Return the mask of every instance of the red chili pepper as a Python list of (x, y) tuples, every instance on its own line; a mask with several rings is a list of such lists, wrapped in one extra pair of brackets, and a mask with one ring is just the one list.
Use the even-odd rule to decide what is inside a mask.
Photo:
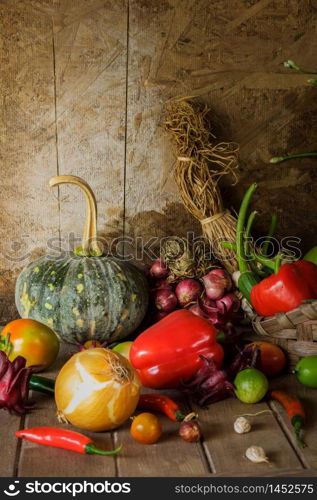
[(161, 412), (168, 416), (171, 420), (175, 421), (183, 421), (186, 416), (187, 415), (183, 414), (178, 404), (166, 395), (160, 394), (144, 394), (140, 396), (138, 403), (137, 409), (146, 410), (156, 411)]
[(119, 447), (111, 451), (107, 451), (99, 449), (95, 446), (91, 439), (84, 435), (73, 431), (51, 427), (36, 427), (22, 430), (16, 432), (16, 436), (39, 444), (71, 450), (83, 454), (113, 455), (118, 453), (121, 450), (122, 446)]
[(301, 436), (301, 432), (305, 419), (305, 412), (301, 403), (297, 398), (286, 393), (282, 391), (274, 390), (269, 393), (269, 396), (273, 399), (277, 401), (284, 407), (287, 412), (289, 418), (294, 428), (297, 441), (300, 447), (305, 447), (306, 445)]
[(166, 317), (143, 332), (133, 343), (130, 353), (130, 360), (140, 377), (143, 386), (154, 388), (176, 388), (180, 386), (182, 381), (188, 381), (204, 364), (200, 355), (206, 358), (214, 360), (217, 366), (221, 366), (223, 359), (223, 349), (216, 341), (216, 330), (213, 325), (206, 320), (197, 316), (186, 310), (178, 310), (171, 313)]
[(253, 286), (251, 293), (251, 302), (257, 313), (262, 316), (271, 316), (277, 313), (290, 311), (302, 304), (305, 300), (317, 298), (317, 266), (310, 262), (301, 260), (296, 262), (282, 265), (277, 273), (270, 276), (264, 279), (259, 283)]

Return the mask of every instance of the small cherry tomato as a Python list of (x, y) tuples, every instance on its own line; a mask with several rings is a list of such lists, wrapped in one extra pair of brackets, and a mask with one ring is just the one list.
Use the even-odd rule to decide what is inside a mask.
[[(45, 325), (37, 321), (30, 319), (17, 319), (7, 324), (1, 332), (0, 341), (0, 348), (6, 352), (11, 362), (18, 356), (23, 356), (26, 360), (26, 366), (41, 365), (41, 370), (48, 368), (56, 359), (59, 349), (59, 341), (54, 331)], [(7, 336), (9, 340), (5, 346)]]
[(158, 441), (162, 433), (161, 425), (159, 419), (154, 415), (150, 413), (142, 413), (134, 417), (131, 425), (130, 432), (133, 438), (137, 441), (144, 444), (152, 444)]
[(274, 376), (280, 374), (285, 368), (287, 362), (286, 357), (284, 353), (281, 348), (274, 344), (268, 342), (256, 341), (249, 345), (257, 345), (260, 349), (260, 353), (258, 362), (256, 366), (261, 371), (267, 376)]

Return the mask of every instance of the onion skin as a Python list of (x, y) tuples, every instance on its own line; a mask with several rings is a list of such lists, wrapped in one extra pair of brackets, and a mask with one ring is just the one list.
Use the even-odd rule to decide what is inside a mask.
[(188, 310), (197, 316), (198, 316), (204, 319), (208, 319), (208, 315), (204, 312), (198, 303), (194, 304), (189, 307), (188, 306)]
[(219, 300), (225, 295), (226, 291), (230, 290), (232, 286), (232, 282), (230, 276), (225, 270), (221, 269), (214, 269), (202, 278), (205, 288), (205, 292), (208, 298), (215, 300)]
[(197, 421), (193, 420), (192, 421), (184, 422), (181, 425), (179, 430), (179, 434), (182, 438), (184, 440), (188, 442), (197, 442), (202, 438), (202, 434), (201, 429)]
[(150, 269), (150, 275), (155, 278), (165, 278), (169, 275), (169, 271), (168, 269), (160, 258), (158, 258), (152, 265)]
[(104, 348), (96, 348), (79, 352), (72, 356), (61, 369), (57, 376), (55, 386), (55, 399), (60, 420), (66, 420), (80, 429), (97, 432), (114, 429), (119, 426), (129, 418), (135, 410), (139, 399), (140, 383), (137, 373), (128, 361), (120, 354)]
[(168, 289), (159, 289), (161, 290), (157, 290), (154, 294), (154, 300), (156, 308), (160, 311), (165, 312), (170, 312), (174, 310), (177, 306), (177, 298), (173, 291)]
[(175, 292), (180, 306), (183, 307), (198, 299), (202, 292), (202, 287), (199, 282), (193, 279), (189, 278), (188, 279), (184, 279), (179, 282), (176, 287)]

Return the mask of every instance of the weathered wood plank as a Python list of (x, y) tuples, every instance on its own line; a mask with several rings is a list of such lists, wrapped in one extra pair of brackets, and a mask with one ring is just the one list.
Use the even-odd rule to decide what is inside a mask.
[[(227, 473), (232, 472), (246, 475), (256, 472), (260, 475), (265, 474), (274, 474), (279, 471), (286, 470), (303, 470), (302, 465), (289, 442), (282, 432), (274, 417), (269, 412), (250, 418), (252, 425), (252, 429), (249, 433), (240, 435), (234, 432), (233, 425), (238, 415), (249, 413), (253, 414), (264, 410), (268, 410), (268, 406), (264, 403), (249, 405), (241, 403), (238, 399), (230, 398), (210, 406), (209, 410), (199, 410), (199, 416), (206, 429), (204, 446), (216, 473)], [(256, 465), (245, 458), (245, 451), (252, 445), (262, 446), (265, 450), (271, 464), (262, 463)]]
[[(112, 456), (107, 457), (88, 455), (81, 455), (70, 451), (42, 446), (37, 445), (26, 441), (22, 441), (21, 452), (18, 468), (18, 476), (23, 477), (89, 477), (102, 476), (111, 477), (115, 475), (115, 460)], [(62, 428), (67, 428), (81, 432), (70, 425), (62, 425), (58, 423), (56, 416), (56, 410), (54, 398), (38, 393), (33, 392), (32, 397), (36, 402), (36, 409), (25, 417), (25, 428), (37, 426), (50, 426)], [(111, 433), (93, 433), (85, 432), (85, 435), (90, 436), (97, 445), (104, 449), (112, 449), (113, 445)], [(52, 371), (46, 373), (45, 376), (54, 377), (59, 369), (65, 362), (69, 358), (70, 352), (74, 351), (74, 347), (62, 345), (62, 349), (55, 367)]]
[(0, 119), (0, 168), (1, 174), (0, 197), (1, 224), (0, 229), (0, 294), (4, 294), (14, 302), (13, 297), (15, 278), (20, 269), (32, 258), (46, 251), (49, 239), (58, 234), (57, 199), (49, 192), (47, 181), (49, 177), (56, 174), (56, 155), (54, 109), (54, 80), (52, 46), (52, 23), (50, 18), (42, 13), (37, 13), (25, 1), (15, 2), (4, 0), (0, 6), (0, 18), (1, 44), (0, 48), (1, 70), (0, 80), (2, 99)]
[[(124, 443), (124, 452), (119, 454), (117, 458), (118, 475), (124, 477), (177, 476), (197, 475), (206, 474), (208, 467), (200, 443), (187, 443), (178, 436), (179, 423), (175, 423), (163, 415), (158, 414), (162, 426), (163, 432), (162, 436), (157, 443), (150, 445), (141, 444), (134, 440), (130, 434), (131, 421), (129, 421), (115, 433), (116, 444)], [(186, 407), (179, 393), (164, 391), (164, 393), (171, 395), (173, 399), (182, 403)]]
[(294, 376), (290, 375), (285, 377), (276, 378), (272, 384), (274, 388), (282, 390), (290, 394), (298, 396), (302, 402), (307, 416), (307, 421), (304, 426), (303, 436), (308, 446), (301, 450), (297, 445), (292, 426), (286, 412), (281, 406), (280, 404), (274, 401), (270, 403), (271, 408), (276, 412), (279, 418), (282, 428), (287, 436), (291, 441), (296, 451), (307, 468), (316, 469), (317, 467), (317, 439), (316, 426), (317, 404), (317, 391), (306, 387), (299, 383)]
[[(192, 21), (194, 13), (206, 5), (206, 1), (179, 0), (171, 2), (167, 1), (162, 2), (130, 0), (127, 114), (126, 197), (125, 207), (126, 213), (125, 229), (127, 235), (135, 239), (140, 237), (139, 245), (147, 245), (152, 238), (159, 239), (169, 234), (186, 235), (187, 231), (197, 230), (197, 225), (180, 204), (176, 186), (173, 180), (173, 157), (170, 145), (160, 125), (163, 104), (171, 95), (183, 88), (179, 78), (175, 78), (175, 72), (183, 70), (178, 58), (182, 51), (177, 49), (177, 57), (172, 60), (169, 53), (174, 52), (177, 42)], [(169, 72), (166, 72), (166, 58), (169, 58)]]
[[(127, 1), (107, 2), (89, 1), (89, 10), (86, 2), (82, 1), (78, 2), (75, 10), (73, 2), (68, 2), (60, 16), (54, 18), (54, 45), (55, 59), (57, 138), (59, 173), (77, 175), (84, 178), (94, 190), (99, 206), (99, 230), (101, 234), (109, 232), (117, 236), (122, 236), (124, 197), (125, 104), (126, 100)], [(69, 238), (71, 234), (80, 241), (83, 228), (85, 205), (81, 195), (72, 187), (63, 186), (60, 190), (61, 234), (63, 239), (62, 248), (69, 248)], [(74, 10), (78, 13), (72, 21)]]

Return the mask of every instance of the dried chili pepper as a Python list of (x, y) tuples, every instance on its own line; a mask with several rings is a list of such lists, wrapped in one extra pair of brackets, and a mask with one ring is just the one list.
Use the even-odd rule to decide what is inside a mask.
[(148, 410), (162, 412), (172, 420), (176, 422), (177, 421), (182, 421), (187, 417), (182, 412), (178, 404), (166, 395), (160, 394), (144, 394), (140, 396), (138, 404), (136, 409)]
[(299, 446), (304, 448), (306, 445), (301, 437), (301, 433), (302, 429), (305, 419), (305, 412), (303, 407), (301, 403), (297, 398), (286, 393), (278, 390), (274, 390), (269, 393), (269, 396), (273, 399), (277, 401), (284, 407), (287, 412), (289, 418), (295, 431), (295, 435)]
[(33, 428), (25, 429), (16, 432), (16, 436), (39, 444), (66, 449), (69, 450), (84, 454), (112, 455), (116, 454), (121, 450), (122, 446), (119, 447), (114, 450), (108, 451), (102, 450), (97, 448), (90, 438), (80, 433), (64, 429), (49, 427), (35, 427)]

